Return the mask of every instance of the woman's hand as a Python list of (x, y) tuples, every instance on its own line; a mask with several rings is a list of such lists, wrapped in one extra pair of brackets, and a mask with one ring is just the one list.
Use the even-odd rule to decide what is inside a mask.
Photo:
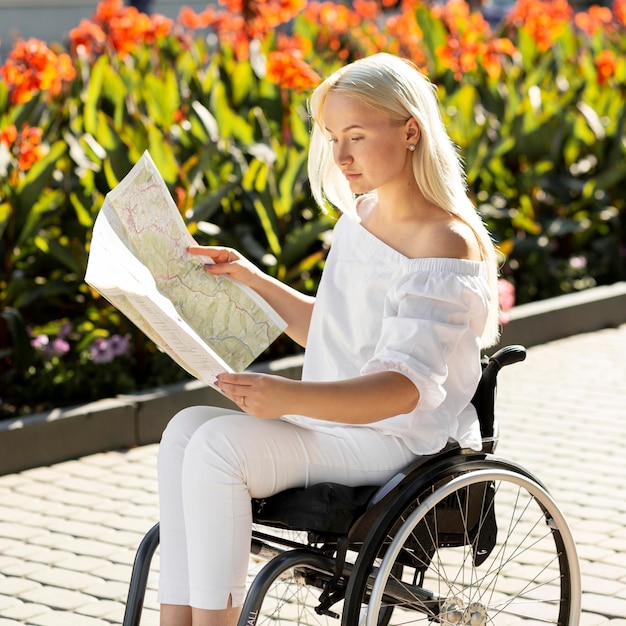
[(218, 376), (216, 386), (231, 400), (247, 413), (258, 418), (270, 419), (275, 418), (290, 412), (288, 407), (291, 399), (296, 391), (298, 381), (272, 375), (256, 373), (223, 373)]
[(207, 271), (216, 275), (227, 275), (231, 278), (241, 283), (251, 287), (258, 279), (263, 274), (254, 264), (234, 249), (223, 247), (194, 245), (188, 248), (188, 252), (195, 255), (207, 257), (213, 262), (208, 262), (205, 266)]
[(295, 380), (273, 375), (257, 373), (224, 373), (219, 375), (216, 385), (224, 394), (246, 412), (258, 418), (274, 418), (288, 414), (303, 415), (318, 419), (350, 424), (366, 424), (413, 411), (419, 400), (419, 391), (412, 382), (401, 373), (392, 371), (382, 371), (333, 382), (316, 382)]
[(212, 261), (205, 265), (207, 272), (216, 275), (226, 275), (252, 289), (266, 301), (287, 323), (286, 333), (299, 345), (305, 346), (314, 302), (314, 298), (302, 294), (259, 269), (255, 265), (234, 249), (225, 247), (192, 245), (188, 248), (188, 252), (192, 254), (207, 257)]

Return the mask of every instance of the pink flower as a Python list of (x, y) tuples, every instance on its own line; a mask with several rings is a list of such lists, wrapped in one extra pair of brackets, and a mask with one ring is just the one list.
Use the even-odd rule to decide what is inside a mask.
[(505, 312), (513, 308), (515, 301), (515, 285), (504, 279), (499, 279), (498, 284), (498, 293), (499, 305), (501, 313), (500, 318), (500, 322), (504, 324), (508, 322), (509, 318)]
[(112, 362), (117, 357), (127, 355), (130, 350), (130, 334), (124, 336), (114, 335), (108, 338), (99, 337), (94, 340), (89, 349), (94, 362), (98, 364), (103, 364)]

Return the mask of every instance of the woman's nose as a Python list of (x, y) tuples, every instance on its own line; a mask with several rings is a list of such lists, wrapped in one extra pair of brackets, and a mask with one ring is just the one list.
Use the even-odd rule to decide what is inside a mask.
[(335, 158), (338, 164), (342, 165), (352, 162), (352, 157), (348, 148), (347, 144), (344, 142), (337, 142), (336, 147), (336, 151)]

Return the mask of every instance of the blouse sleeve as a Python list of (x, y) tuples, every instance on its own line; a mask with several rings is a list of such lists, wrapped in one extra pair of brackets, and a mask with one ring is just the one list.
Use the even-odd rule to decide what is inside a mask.
[[(445, 384), (449, 376), (450, 367), (474, 369), (478, 364), (480, 338), (488, 312), (489, 292), (484, 275), (474, 275), (422, 271), (405, 275), (387, 294), (381, 333), (374, 355), (363, 367), (362, 374), (391, 370), (402, 373), (414, 383), (420, 394), (418, 407), (423, 410), (434, 410), (446, 399), (447, 389)], [(468, 383), (469, 402), (476, 380)]]

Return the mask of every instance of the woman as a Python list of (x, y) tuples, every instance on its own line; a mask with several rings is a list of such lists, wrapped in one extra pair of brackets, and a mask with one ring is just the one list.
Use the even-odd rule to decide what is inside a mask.
[(305, 296), (264, 274), (232, 249), (194, 246), (192, 252), (210, 257), (209, 273), (228, 276), (255, 290), (288, 322), (287, 333), (306, 349), (301, 382), (258, 373), (221, 374), (216, 384), (243, 412), (205, 407), (192, 407), (177, 414), (164, 432), (159, 454), (159, 484), (161, 503), (161, 625), (234, 625), (243, 600), (251, 530), (250, 498), (261, 498), (291, 487), (330, 481), (351, 485), (381, 485), (417, 455), (437, 453), (450, 441), (479, 450), (481, 445), (477, 416), (470, 402), (480, 376), (479, 351), (497, 339), (497, 268), (493, 243), (467, 196), (459, 159), (442, 123), (433, 86), (410, 63), (388, 54), (378, 54), (348, 65), (329, 77), (315, 90), (310, 105), (314, 124), (309, 155), (309, 175), (314, 197), (323, 208), (328, 201), (342, 210), (316, 299)]

